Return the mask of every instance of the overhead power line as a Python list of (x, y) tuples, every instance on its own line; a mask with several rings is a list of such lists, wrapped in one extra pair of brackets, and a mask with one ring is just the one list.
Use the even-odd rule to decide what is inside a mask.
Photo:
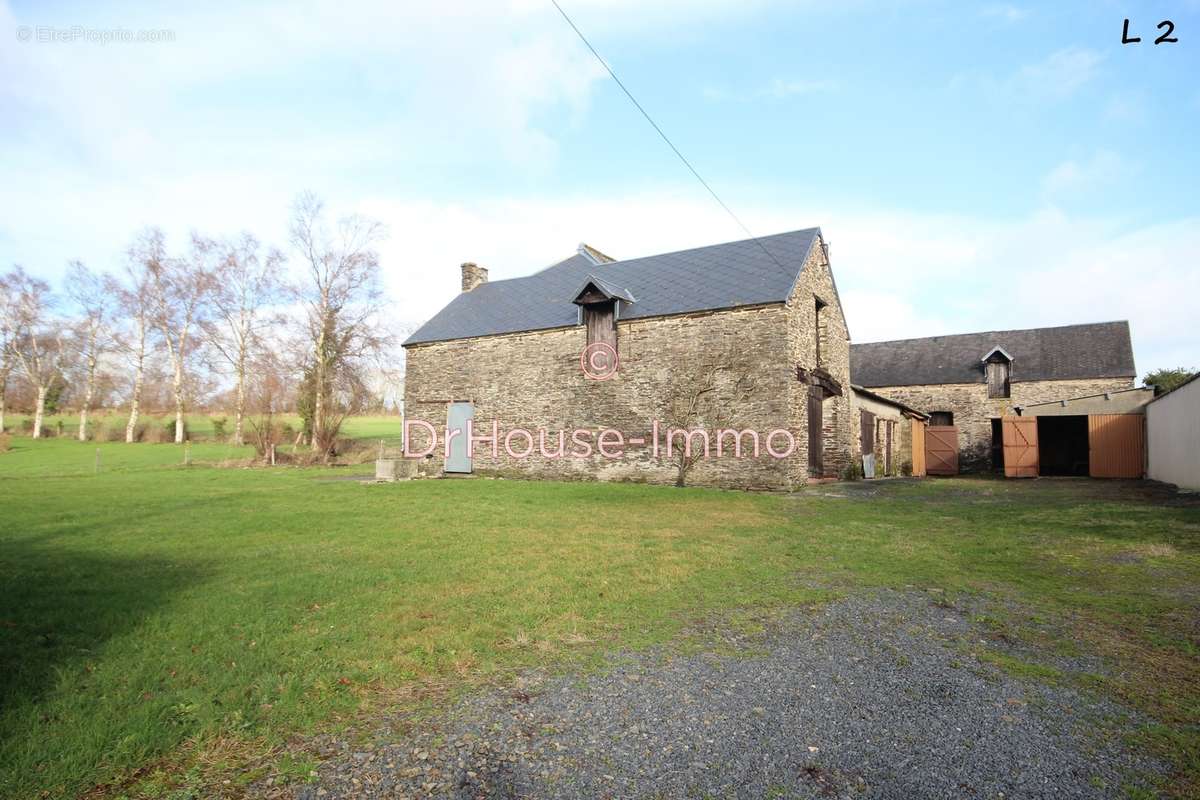
[(557, 0), (550, 0), (567, 23), (631, 102), (679, 159), (722, 208), (746, 234), (749, 238), (753, 240), (774, 263), (782, 269), (786, 269), (720, 197), (682, 153), (634, 96), (562, 7)]

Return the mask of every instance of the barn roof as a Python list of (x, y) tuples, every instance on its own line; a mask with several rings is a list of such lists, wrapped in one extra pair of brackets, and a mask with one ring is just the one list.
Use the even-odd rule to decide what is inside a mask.
[(1011, 356), (1011, 380), (1016, 381), (1078, 379), (1136, 376), (1128, 321), (1116, 321), (1056, 327), (983, 332), (851, 345), (851, 376), (854, 383), (867, 387), (986, 382), (985, 371), (981, 359), (998, 347)]
[(622, 303), (620, 319), (632, 319), (786, 301), (820, 232), (817, 227), (797, 231), (644, 257), (603, 263), (579, 253), (527, 277), (487, 282), (468, 292), (461, 293), (404, 342), (405, 346), (440, 341), (578, 325), (578, 308), (570, 302), (589, 275), (635, 298), (634, 302)]

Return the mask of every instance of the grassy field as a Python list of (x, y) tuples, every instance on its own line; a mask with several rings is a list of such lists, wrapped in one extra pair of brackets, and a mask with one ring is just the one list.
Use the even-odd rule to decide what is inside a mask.
[[(401, 433), (400, 417), (395, 415), (349, 417), (345, 422), (342, 433), (346, 438), (368, 440), (399, 440)], [(193, 440), (210, 441), (216, 438), (213, 419), (224, 419), (227, 436), (232, 434), (234, 422), (233, 414), (190, 414), (185, 418), (189, 435)], [(90, 415), (89, 424), (95, 440), (106, 441), (108, 431), (115, 430), (123, 437), (128, 417), (127, 412), (97, 412)], [(44, 426), (50, 435), (57, 436), (60, 430), (65, 437), (74, 439), (78, 431), (79, 418), (77, 414), (53, 414), (45, 417)], [(31, 424), (31, 415), (8, 413), (5, 417), (5, 427), (11, 433), (19, 435)], [(174, 415), (146, 414), (139, 419), (149, 427), (163, 429), (174, 422)], [(276, 419), (297, 429), (301, 423), (296, 414), (283, 414)]]
[[(1079, 480), (1020, 482), (962, 479), (891, 484), (876, 497), (834, 486), (792, 497), (615, 484), (448, 480), (370, 486), (342, 480), (344, 469), (225, 469), (181, 463), (180, 448), (170, 445), (97, 445), (16, 437), (0, 466), (0, 797), (71, 797), (98, 786), (108, 796), (185, 797), (237, 792), (238, 781), (271, 773), (302, 779), (312, 762), (280, 748), (286, 741), (394, 704), (412, 703), (412, 686), (470, 687), (530, 664), (593, 663), (603, 652), (672, 640), (689, 621), (711, 613), (743, 620), (772, 607), (810, 603), (868, 586), (908, 587), (995, 600), (987, 621), (1005, 635), (1052, 651), (1100, 655), (1115, 666), (1108, 674), (1085, 676), (1086, 690), (1109, 693), (1148, 715), (1139, 743), (1171, 760), (1176, 772), (1164, 789), (1183, 797), (1200, 787), (1200, 654), (1196, 637), (1200, 608), (1200, 507), (1130, 485)], [(1062, 680), (1055, 671), (1001, 654), (981, 655), (1031, 679)], [(194, 461), (227, 459), (226, 444), (196, 444)]]

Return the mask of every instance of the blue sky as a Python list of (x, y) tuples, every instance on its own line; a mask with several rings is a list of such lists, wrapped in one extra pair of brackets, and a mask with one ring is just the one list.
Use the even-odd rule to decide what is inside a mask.
[[(562, 4), (682, 150), (756, 234), (820, 225), (827, 235), (854, 341), (1123, 318), (1131, 319), (1139, 370), (1200, 362), (1200, 162), (1194, 142), (1200, 121), (1200, 6), (1195, 2), (980, 3), (562, 0)], [(310, 188), (340, 211), (369, 213), (388, 224), (392, 236), (381, 252), (397, 321), (420, 323), (454, 295), (463, 259), (489, 266), (493, 279), (526, 274), (570, 253), (581, 239), (621, 258), (744, 236), (678, 162), (584, 49), (547, 0), (479, 3), (244, 3), (179, 11), (150, 4), (0, 3), (0, 261), (56, 278), (71, 257), (113, 270), (139, 227), (160, 224), (181, 244), (189, 228), (222, 235), (247, 229), (282, 245), (290, 199)], [(38, 41), (37, 28), (167, 30), (169, 40), (153, 42)], [(1174, 20), (1179, 44), (1154, 46), (1160, 19)], [(1142, 44), (1119, 43), (1125, 16)]]

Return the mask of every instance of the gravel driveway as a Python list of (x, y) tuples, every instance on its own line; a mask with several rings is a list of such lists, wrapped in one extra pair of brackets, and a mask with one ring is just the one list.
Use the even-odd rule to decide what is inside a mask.
[[(324, 739), (325, 760), (316, 783), (292, 789), (298, 798), (372, 797), (531, 798), (1019, 798), (1124, 797), (1124, 787), (1163, 767), (1121, 748), (1122, 735), (1136, 722), (1118, 706), (1058, 685), (1054, 687), (1019, 681), (975, 660), (962, 645), (978, 642), (983, 635), (962, 613), (931, 602), (925, 594), (885, 592), (845, 599), (816, 611), (794, 612), (743, 653), (674, 656), (665, 651), (622, 656), (604, 673), (580, 678), (524, 676), (515, 688), (476, 695), (404, 733), (390, 733), (384, 723), (376, 745), (366, 748)], [(410, 727), (391, 720), (391, 731)]]

